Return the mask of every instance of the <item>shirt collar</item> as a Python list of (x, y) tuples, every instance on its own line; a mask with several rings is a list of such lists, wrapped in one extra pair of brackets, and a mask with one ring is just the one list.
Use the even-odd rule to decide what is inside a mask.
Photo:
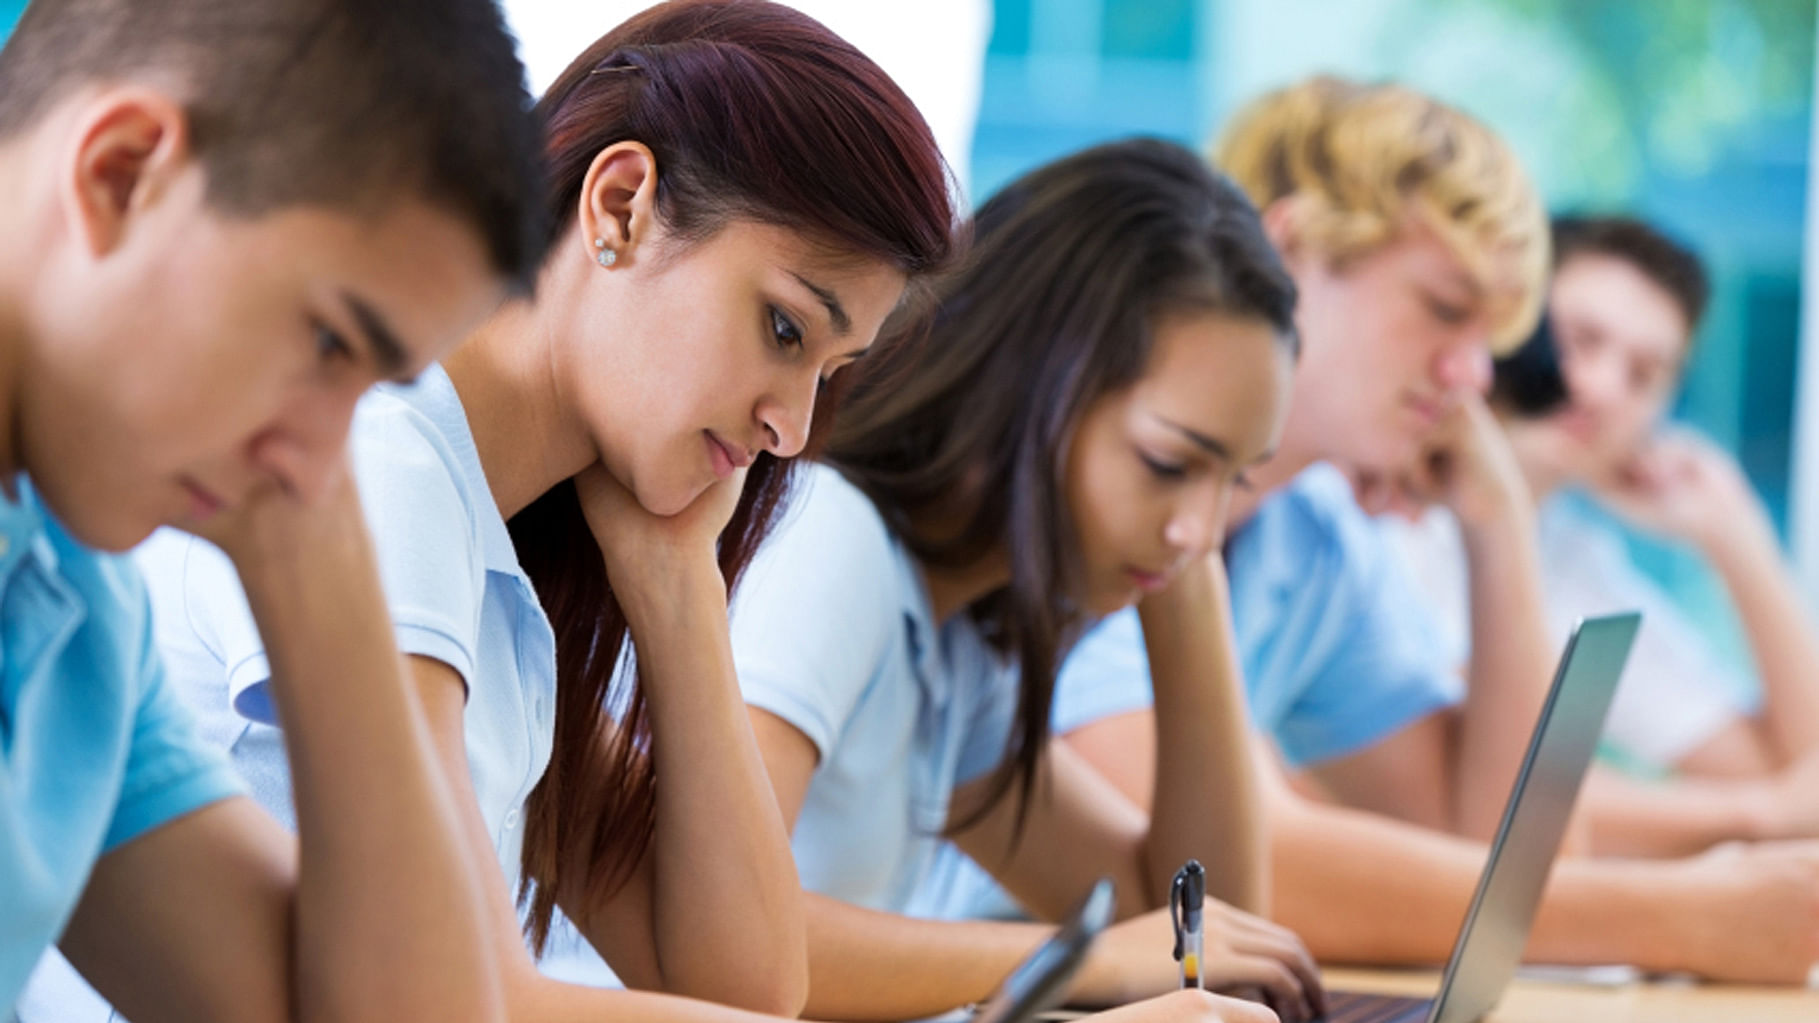
[(1287, 494), (1278, 494), (1264, 501), (1253, 516), (1235, 531), (1228, 542), (1226, 556), (1235, 615), (1250, 618), (1285, 603), (1305, 578), (1311, 550), (1301, 548), (1287, 533), (1287, 524), (1283, 515)]
[(0, 589), (4, 589), (19, 566), (31, 554), (54, 570), (57, 563), (57, 557), (47, 535), (51, 520), (25, 476), (19, 473), (13, 480), (14, 496), (10, 497), (0, 494)]
[(507, 525), (493, 500), (464, 406), (446, 371), (439, 365), (432, 365), (410, 385), (383, 385), (398, 397), (430, 415), (469, 479), (481, 481), (480, 491), (473, 498), (483, 505), (477, 510), (484, 568), (490, 571), (521, 578), (528, 586), (530, 581), (520, 564)]
[(941, 648), (941, 635), (925, 580), (916, 559), (894, 533), (890, 537), (900, 584), (903, 620), (912, 668), (927, 702), (937, 708), (945, 706), (951, 696), (953, 680)]

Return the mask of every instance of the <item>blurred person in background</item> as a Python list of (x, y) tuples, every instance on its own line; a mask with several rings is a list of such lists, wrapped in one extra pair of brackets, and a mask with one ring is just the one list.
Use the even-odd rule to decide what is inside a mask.
[[(1698, 256), (1647, 222), (1625, 217), (1568, 217), (1554, 221), (1555, 271), (1550, 294), (1549, 326), (1498, 367), (1492, 401), (1540, 509), (1538, 521), (1549, 625), (1559, 639), (1577, 617), (1623, 607), (1643, 608), (1646, 617), (1605, 731), (1613, 761), (1654, 784), (1634, 782), (1610, 770), (1595, 770), (1582, 803), (1594, 851), (1623, 855), (1694, 853), (1722, 840), (1803, 837), (1819, 833), (1819, 646), (1765, 509), (1734, 460), (1707, 440), (1665, 422), (1707, 300), (1707, 277)], [(1714, 568), (1738, 610), (1762, 686), (1742, 678), (1665, 591), (1634, 563), (1621, 530), (1564, 492), (1577, 490), (1637, 527), (1692, 546)], [(1468, 601), (1457, 527), (1448, 513), (1432, 510), (1413, 522), (1388, 526), (1421, 577), (1457, 660), (1470, 657), (1462, 622)], [(1559, 402), (1535, 409), (1524, 399), (1538, 368), (1553, 364), (1559, 376)]]
[[(1237, 114), (1214, 154), (1258, 204), (1303, 298), (1296, 317), (1306, 345), (1280, 452), (1253, 473), (1257, 493), (1234, 504), (1225, 555), (1270, 821), (1274, 918), (1300, 933), (1323, 960), (1390, 964), (1443, 962), (1451, 950), (1558, 654), (1546, 626), (1531, 492), (1485, 400), (1493, 353), (1517, 347), (1538, 320), (1549, 264), (1547, 223), (1539, 198), (1507, 146), (1479, 121), (1409, 88), (1314, 77), (1259, 99)], [(1624, 962), (1738, 980), (1801, 982), (1819, 950), (1819, 847), (1794, 844), (1664, 862), (1566, 860), (1557, 865), (1529, 944), (1530, 959), (1567, 963)], [(1071, 653), (1059, 679), (1054, 727), (1122, 793), (1148, 806), (1157, 727), (1146, 659), (1133, 616), (1124, 612), (1103, 622)], [(1463, 684), (1409, 566), (1364, 507), (1392, 480), (1458, 516), (1471, 570), (1471, 657)], [(958, 868), (945, 880), (946, 913), (999, 915), (1017, 908)]]

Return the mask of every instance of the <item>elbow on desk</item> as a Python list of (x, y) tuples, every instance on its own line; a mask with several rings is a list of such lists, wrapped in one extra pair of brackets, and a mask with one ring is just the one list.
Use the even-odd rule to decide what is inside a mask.
[(295, 1017), (298, 1023), (396, 1023), (401, 1020), (436, 1020), (442, 1023), (506, 1023), (508, 1016), (498, 986), (452, 985), (437, 979), (394, 977), (387, 983), (384, 978), (374, 978), (374, 982), (316, 986), (313, 990), (299, 992)]
[(712, 969), (704, 975), (678, 976), (662, 968), (661, 990), (755, 1013), (788, 1018), (798, 1018), (807, 1006), (809, 998), (809, 970), (806, 949), (798, 956), (751, 956), (733, 968), (732, 963), (696, 964), (688, 973), (698, 973), (702, 964)]

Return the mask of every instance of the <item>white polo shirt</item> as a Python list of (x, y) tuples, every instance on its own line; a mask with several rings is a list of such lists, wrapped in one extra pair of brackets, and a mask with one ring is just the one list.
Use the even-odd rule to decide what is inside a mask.
[(933, 913), (922, 901), (955, 787), (991, 771), (1003, 758), (1018, 697), (1019, 670), (988, 647), (972, 621), (961, 614), (937, 624), (917, 561), (895, 536), (870, 500), (832, 468), (816, 465), (803, 469), (783, 520), (766, 542), (734, 597), (731, 640), (745, 701), (787, 721), (814, 743), (819, 759), (792, 836), (801, 881), (808, 890), (873, 909), (918, 915)]
[[(1665, 772), (1740, 715), (1754, 714), (1758, 708), (1758, 691), (1706, 642), (1700, 631), (1661, 588), (1635, 565), (1622, 535), (1578, 505), (1576, 496), (1557, 496), (1543, 503), (1538, 528), (1549, 629), (1562, 643), (1577, 618), (1633, 608), (1643, 611), (1643, 622), (1610, 711), (1604, 735), (1605, 750), (1623, 762), (1653, 772)], [(1466, 556), (1456, 520), (1443, 509), (1434, 509), (1416, 523), (1386, 518), (1385, 526), (1422, 583), (1450, 655), (1462, 665), (1470, 655), (1470, 623)]]

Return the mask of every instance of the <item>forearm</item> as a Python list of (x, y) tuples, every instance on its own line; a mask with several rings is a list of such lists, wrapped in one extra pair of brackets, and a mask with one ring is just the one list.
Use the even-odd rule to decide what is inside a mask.
[(1486, 840), (1492, 837), (1545, 698), (1550, 679), (1550, 651), (1554, 645), (1548, 635), (1533, 514), (1519, 506), (1489, 522), (1464, 528), (1470, 583), (1471, 652), (1467, 691), (1455, 741), (1452, 798), (1453, 830), (1467, 838)]
[(599, 1023), (616, 1020), (625, 1023), (776, 1023), (778, 1017), (673, 994), (583, 986), (560, 982), (539, 974), (528, 962), (507, 984), (509, 1016), (512, 1023)]
[(502, 1019), (502, 999), (480, 885), (479, 867), (462, 847), (456, 808), (439, 770), (420, 710), (409, 692), (365, 532), (361, 530), (297, 559), (266, 558), (241, 575), (266, 648), (293, 779), (300, 857), (295, 919), (298, 1007), (303, 1020)]
[(1275, 919), (1300, 935), (1314, 956), (1322, 962), (1384, 964), (1435, 964), (1446, 960), (1485, 856), (1483, 846), (1373, 814), (1289, 797), (1294, 804), (1271, 803)]
[(787, 832), (756, 744), (734, 672), (723, 587), (717, 574), (690, 582), (679, 578), (676, 600), (639, 605), (632, 629), (652, 724), (652, 757), (661, 784), (652, 851), (652, 929), (664, 990), (794, 1017), (801, 1009), (808, 989), (808, 964), (802, 893)]
[(1711, 926), (1703, 913), (1690, 909), (1680, 897), (1688, 891), (1671, 875), (1673, 864), (1652, 861), (1574, 859), (1557, 862), (1531, 931), (1525, 958), (1529, 961), (1570, 965), (1629, 964), (1651, 971), (1669, 972), (1695, 969), (1690, 949), (1674, 935), (1687, 923), (1702, 931)]
[(916, 1019), (945, 1012), (986, 998), (1018, 963), (1054, 931), (1048, 925), (986, 921), (935, 921), (869, 910), (826, 897), (808, 894), (807, 913), (810, 960), (810, 994), (802, 1016), (812, 1019), (882, 1020)]
[[(1298, 933), (1322, 962), (1385, 965), (1436, 965), (1449, 958), (1484, 865), (1488, 850), (1481, 844), (1340, 807), (1306, 803), (1278, 816), (1273, 845), (1278, 920)], [(1567, 860), (1557, 864), (1530, 936), (1526, 957), (1534, 961), (1568, 964), (1627, 962), (1670, 968), (1654, 927), (1665, 892), (1647, 885), (1649, 864)]]
[(1250, 751), (1247, 719), (1223, 573), (1208, 565), (1204, 571), (1191, 566), (1174, 585), (1188, 589), (1168, 602), (1146, 601), (1139, 607), (1154, 680), (1156, 751), (1149, 837), (1145, 845), (1146, 871), (1155, 906), (1166, 905), (1168, 884), (1177, 868), (1189, 858), (1198, 858), (1207, 869), (1209, 894), (1239, 908), (1265, 916), (1268, 912), (1268, 839), (1257, 775)]
[(1766, 787), (1753, 780), (1732, 781), (1691, 779), (1660, 783), (1637, 782), (1614, 772), (1594, 767), (1589, 777), (1579, 806), (1590, 833), (1592, 852), (1597, 855), (1658, 858), (1695, 854), (1724, 841), (1769, 839), (1771, 808)]
[(1815, 677), (1815, 665), (1819, 665), (1819, 644), (1798, 588), (1786, 567), (1769, 521), (1756, 506), (1712, 542), (1703, 545), (1733, 600), (1750, 643), (1765, 694), (1759, 727), (1775, 760), (1783, 766), (1819, 748), (1819, 677)]

